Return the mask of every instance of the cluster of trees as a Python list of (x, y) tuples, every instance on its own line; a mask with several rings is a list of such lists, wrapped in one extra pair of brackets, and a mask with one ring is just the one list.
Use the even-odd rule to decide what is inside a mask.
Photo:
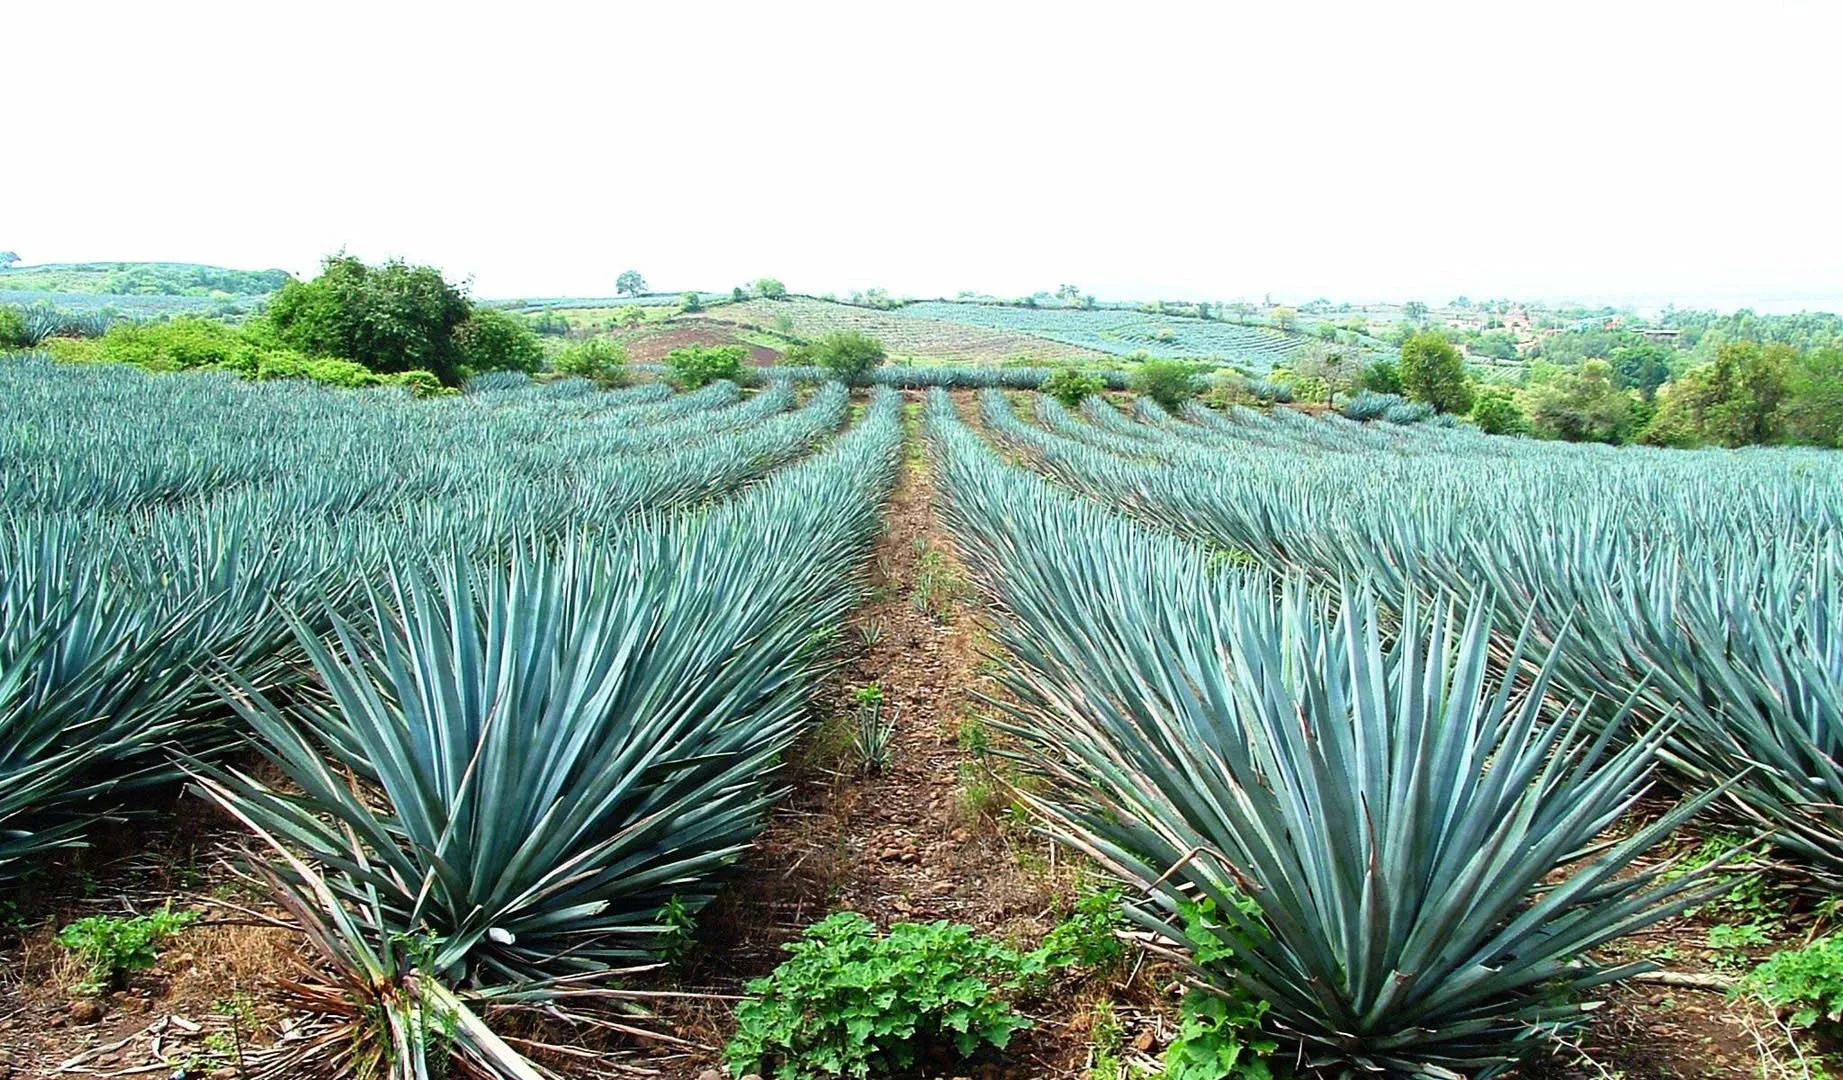
[(290, 281), (272, 298), (265, 318), (252, 321), (258, 333), (271, 333), (277, 343), (306, 355), (348, 360), (383, 374), (420, 370), (431, 372), (443, 385), (456, 386), (471, 372), (498, 370), (537, 371), (542, 364), (543, 348), (535, 333), (517, 315), (473, 304), (462, 289), (446, 281), (438, 269), (392, 260), (374, 268), (351, 256), (340, 254), (325, 258), (320, 275), (310, 281)]
[(1778, 443), (1831, 447), (1843, 446), (1843, 347), (1828, 345), (1801, 352), (1790, 344), (1735, 341), (1716, 346), (1714, 361), (1694, 368), (1672, 383), (1658, 397), (1655, 413), (1640, 435), (1648, 443), (1679, 446), (1712, 445), (1732, 446)]
[(539, 338), (520, 316), (473, 304), (461, 289), (447, 282), (438, 270), (394, 261), (373, 267), (344, 254), (327, 257), (319, 275), (310, 281), (287, 280), (275, 294), (264, 314), (235, 326), (205, 318), (184, 317), (162, 322), (116, 324), (93, 340), (61, 335), (43, 343), (55, 355), (67, 360), (129, 363), (157, 370), (224, 369), (255, 378), (308, 378), (343, 386), (401, 383), (422, 391), (456, 386), (471, 373), (492, 370), (537, 371), (545, 355)]
[(1843, 345), (1822, 345), (1802, 350), (1789, 343), (1736, 340), (1712, 344), (1707, 362), (1693, 362), (1696, 354), (1628, 334), (1607, 343), (1602, 356), (1569, 365), (1541, 362), (1530, 365), (1517, 383), (1479, 386), (1468, 372), (1458, 347), (1438, 331), (1424, 331), (1403, 342), (1399, 361), (1377, 361), (1354, 381), (1364, 389), (1401, 394), (1444, 412), (1469, 417), (1486, 431), (1565, 440), (1691, 447), (1787, 444), (1833, 447), (1843, 446)]

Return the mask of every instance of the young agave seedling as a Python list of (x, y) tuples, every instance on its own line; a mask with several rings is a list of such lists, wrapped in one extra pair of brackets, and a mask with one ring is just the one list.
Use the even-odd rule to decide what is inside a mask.
[(872, 775), (879, 774), (887, 768), (891, 761), (897, 710), (893, 707), (885, 714), (883, 692), (879, 683), (872, 683), (856, 692), (855, 699), (856, 708), (855, 745), (865, 772)]

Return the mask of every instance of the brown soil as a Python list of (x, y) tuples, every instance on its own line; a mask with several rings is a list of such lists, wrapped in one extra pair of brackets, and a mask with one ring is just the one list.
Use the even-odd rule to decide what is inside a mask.
[[(250, 904), (227, 865), (244, 839), (239, 831), (200, 800), (174, 791), (153, 802), (149, 815), (102, 832), (93, 848), (69, 853), (18, 895), (15, 927), (0, 942), (0, 1076), (157, 1075), (148, 1068), (196, 1061), (208, 1070), (230, 1062), (207, 1046), (211, 1039), (233, 1051), (237, 1038), (249, 1046), (271, 1042), (267, 1033), (285, 1017), (266, 997), (275, 979), (298, 970), (296, 938), (210, 901), (209, 893)], [(200, 920), (163, 945), (155, 967), (127, 975), (112, 992), (91, 996), (76, 989), (86, 974), (84, 963), (54, 940), (60, 928), (89, 915), (143, 915), (170, 901), (174, 911), (197, 911)]]
[(771, 366), (779, 360), (780, 353), (769, 347), (741, 341), (734, 327), (725, 323), (680, 316), (666, 323), (639, 328), (622, 337), (631, 361), (645, 363), (659, 362), (674, 349), (690, 346), (718, 346), (742, 344), (749, 350), (750, 362), (757, 366)]
[[(749, 979), (767, 974), (785, 957), (779, 947), (831, 912), (854, 909), (884, 927), (894, 922), (959, 921), (1022, 946), (1034, 945), (1067, 911), (1076, 894), (1076, 863), (1071, 853), (1017, 825), (999, 822), (1000, 805), (975, 805), (966, 792), (989, 780), (981, 759), (959, 747), (960, 730), (985, 712), (975, 694), (998, 694), (997, 682), (980, 671), (986, 645), (977, 604), (933, 510), (934, 486), (912, 433), (909, 456), (869, 569), (870, 599), (852, 618), (846, 640), (853, 652), (820, 705), (820, 715), (846, 716), (854, 691), (876, 681), (898, 716), (891, 766), (880, 775), (865, 775), (842, 725), (823, 726), (804, 749), (792, 792), (742, 870), (741, 878), (708, 914), (700, 937), (704, 959), (686, 974), (727, 1000)], [(1082, 1075), (1088, 1044), (1068, 1032), (1085, 1024), (1091, 990), (1073, 985), (1060, 1001), (1024, 1003), (1038, 1026), (1015, 1039), (1006, 1054), (960, 1072), (990, 1076), (1072, 1077)], [(729, 1035), (729, 1009), (708, 1007), (677, 1010), (678, 1035), (712, 1047), (664, 1074), (690, 1077), (721, 1062), (714, 1051)], [(922, 559), (945, 563), (958, 591), (944, 608), (919, 609), (915, 600)], [(1130, 1040), (1138, 1022), (1154, 1027), (1161, 1018), (1128, 1005), (1119, 1013)], [(1149, 978), (1142, 973), (1131, 996), (1145, 997)]]

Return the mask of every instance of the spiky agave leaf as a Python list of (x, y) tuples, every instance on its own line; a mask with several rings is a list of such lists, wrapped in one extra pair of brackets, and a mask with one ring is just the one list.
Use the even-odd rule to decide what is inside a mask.
[[(238, 809), (238, 797), (212, 778), (194, 775), (207, 796), (240, 820), (267, 846), (275, 861), (271, 866), (252, 859), (258, 879), (293, 920), (290, 924), (255, 911), (248, 914), (304, 933), (327, 966), (310, 971), (304, 981), (285, 981), (283, 990), (327, 1023), (307, 1037), (255, 1053), (256, 1080), (287, 1080), (294, 1077), (365, 1077), (374, 1080), (431, 1080), (452, 1075), (457, 1062), (465, 1075), (483, 1080), (554, 1080), (554, 1074), (533, 1064), (493, 1033), (480, 1018), (480, 1006), (493, 1002), (493, 996), (454, 991), (429, 973), (426, 963), (435, 943), (389, 932), (386, 914), (373, 902), (343, 900), (320, 873)], [(542, 995), (541, 983), (508, 998)]]
[(1657, 566), (1636, 618), (1624, 622), (1626, 648), (1647, 666), (1665, 698), (1682, 705), (1686, 723), (1667, 751), (1682, 771), (1709, 784), (1734, 777), (1731, 800), (1744, 813), (1776, 831), (1777, 840), (1816, 881), (1829, 888), (1843, 887), (1843, 622), (1843, 564), (1833, 543), (1819, 553), (1811, 569), (1762, 556), (1694, 569), (1668, 564)]
[[(414, 569), (397, 572), (362, 627), (335, 616), (336, 643), (301, 635), (328, 701), (283, 708), (241, 686), (242, 711), (264, 750), (305, 794), (294, 800), (239, 776), (244, 811), (336, 871), (334, 885), (353, 901), (375, 895), (396, 933), (432, 929), (443, 941), (437, 972), (454, 980), (501, 982), (644, 958), (660, 931), (653, 915), (675, 894), (701, 902), (716, 874), (751, 838), (771, 792), (762, 779), (797, 729), (799, 673), (789, 661), (809, 630), (803, 620), (722, 611), (716, 582), (674, 583), (675, 547), (627, 552), (641, 572), (587, 550), (517, 561), (505, 574), (455, 562), (428, 576)], [(363, 839), (367, 857), (356, 859), (341, 835), (348, 828)], [(373, 808), (372, 787), (390, 812)]]
[(185, 709), (200, 682), (194, 666), (200, 658), (198, 627), (206, 610), (199, 596), (157, 606), (129, 582), (110, 580), (103, 561), (86, 557), (80, 532), (51, 521), (0, 541), (0, 879), (30, 870), (33, 857), (49, 849), (82, 844), (85, 830), (120, 808), (124, 792), (178, 777), (169, 750), (186, 725)]
[[(1153, 895), (1154, 910), (1139, 917), (1174, 947), (1191, 950), (1196, 932), (1216, 939), (1197, 964), (1201, 978), (1258, 993), (1313, 1066), (1336, 1072), (1407, 1076), (1484, 1075), (1510, 1067), (1538, 1033), (1578, 1020), (1581, 994), (1636, 969), (1595, 965), (1587, 952), (1709, 895), (1694, 874), (1666, 882), (1659, 868), (1628, 874), (1633, 861), (1713, 796), (1705, 795), (1619, 840), (1595, 847), (1641, 796), (1667, 729), (1619, 744), (1574, 708), (1544, 719), (1554, 654), (1525, 656), (1520, 642), (1501, 670), (1492, 663), (1490, 614), (1406, 601), (1391, 641), (1376, 603), (1364, 589), (1346, 589), (1334, 615), (1302, 581), (1276, 586), (1264, 575), (1223, 574), (1196, 548), (1133, 526), (1094, 504), (1058, 495), (986, 452), (945, 403), (933, 403), (928, 420), (956, 534), (977, 575), (1009, 614), (1001, 635), (1014, 663), (1006, 680), (1021, 703), (1012, 727), (1056, 784), (1046, 794), (1021, 793), (1062, 834)], [(1216, 921), (1184, 928), (1173, 923), (1182, 904), (1210, 898)], [(1493, 670), (1532, 673), (1493, 685)]]

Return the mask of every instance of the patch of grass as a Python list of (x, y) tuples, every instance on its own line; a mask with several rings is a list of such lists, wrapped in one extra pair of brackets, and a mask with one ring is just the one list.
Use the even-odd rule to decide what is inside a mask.
[(962, 763), (960, 770), (960, 806), (963, 816), (975, 823), (980, 823), (995, 820), (1000, 811), (1008, 805), (1009, 800), (991, 771), (983, 765), (976, 762)]
[(1103, 999), (1094, 1003), (1090, 1010), (1087, 1023), (1092, 1050), (1092, 1063), (1086, 1075), (1089, 1080), (1119, 1080), (1127, 1073), (1123, 1057), (1125, 1050), (1124, 1032), (1110, 1001)]
[(990, 751), (990, 733), (982, 719), (975, 715), (967, 715), (960, 720), (956, 735), (957, 744), (960, 750), (982, 760)]
[(915, 610), (929, 615), (938, 622), (945, 622), (951, 617), (957, 606), (971, 595), (970, 585), (962, 571), (948, 560), (943, 552), (929, 545), (925, 539), (918, 538), (916, 542), (915, 581), (911, 597)]

